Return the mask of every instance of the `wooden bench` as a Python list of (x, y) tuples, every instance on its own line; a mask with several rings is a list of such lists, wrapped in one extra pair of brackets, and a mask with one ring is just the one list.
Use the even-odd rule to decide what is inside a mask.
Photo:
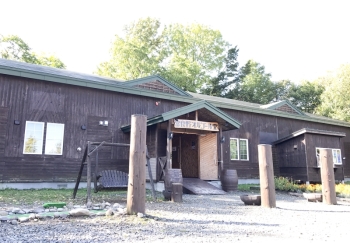
[(102, 170), (98, 176), (93, 176), (94, 182), (94, 191), (95, 193), (101, 190), (106, 189), (118, 189), (127, 188), (128, 186), (128, 174), (124, 172), (115, 170), (104, 170), (103, 172)]

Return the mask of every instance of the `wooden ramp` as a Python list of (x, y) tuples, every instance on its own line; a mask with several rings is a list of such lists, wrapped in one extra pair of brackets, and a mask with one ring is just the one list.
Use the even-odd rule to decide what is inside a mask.
[(214, 186), (209, 183), (202, 180), (198, 178), (183, 178), (183, 192), (188, 194), (207, 195), (220, 195), (225, 194), (225, 191), (222, 190)]

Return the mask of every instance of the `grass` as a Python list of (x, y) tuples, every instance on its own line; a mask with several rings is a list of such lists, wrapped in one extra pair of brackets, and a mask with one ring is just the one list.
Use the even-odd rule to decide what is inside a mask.
[[(72, 200), (73, 189), (31, 189), (25, 190), (9, 189), (0, 190), (0, 204), (23, 205), (41, 205), (48, 202), (63, 202), (83, 205), (86, 203), (86, 199), (87, 193), (86, 189), (79, 189), (77, 192), (76, 198)], [(105, 202), (114, 203), (126, 202), (127, 196), (127, 190), (121, 190), (119, 191), (103, 191), (96, 193), (91, 193), (92, 198), (92, 202), (97, 203), (105, 201)], [(152, 196), (151, 191), (147, 190), (146, 193), (146, 200), (149, 201), (153, 200)], [(157, 194), (157, 198), (161, 197)]]

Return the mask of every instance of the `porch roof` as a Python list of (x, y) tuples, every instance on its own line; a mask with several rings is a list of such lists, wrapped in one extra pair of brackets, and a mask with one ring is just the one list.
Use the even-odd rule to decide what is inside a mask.
[[(221, 126), (223, 131), (238, 129), (241, 125), (241, 123), (234, 119), (230, 116), (205, 100), (200, 101), (177, 109), (163, 113), (157, 116), (147, 119), (147, 126), (149, 126), (169, 120), (186, 114), (197, 110), (199, 114), (198, 117), (201, 121), (205, 121), (218, 122)], [(131, 125), (126, 125), (121, 127), (122, 132), (130, 132)]]

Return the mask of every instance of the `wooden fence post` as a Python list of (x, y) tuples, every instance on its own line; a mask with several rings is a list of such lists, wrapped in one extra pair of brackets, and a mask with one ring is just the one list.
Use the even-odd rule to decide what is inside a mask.
[(146, 144), (147, 120), (147, 116), (143, 115), (132, 115), (131, 118), (130, 146), (129, 167), (129, 175), (127, 197), (127, 213), (130, 214), (145, 213), (146, 181), (145, 173), (146, 167)]
[(335, 180), (333, 167), (333, 163), (332, 150), (330, 149), (320, 149), (320, 154), (321, 172), (322, 192), (323, 202), (329, 205), (333, 205), (337, 204), (336, 197), (335, 184)]
[(272, 208), (276, 207), (275, 188), (274, 177), (273, 167), (272, 150), (272, 146), (267, 144), (260, 144), (259, 146), (258, 144), (259, 166), (260, 185), (261, 199), (261, 206), (265, 207)]

